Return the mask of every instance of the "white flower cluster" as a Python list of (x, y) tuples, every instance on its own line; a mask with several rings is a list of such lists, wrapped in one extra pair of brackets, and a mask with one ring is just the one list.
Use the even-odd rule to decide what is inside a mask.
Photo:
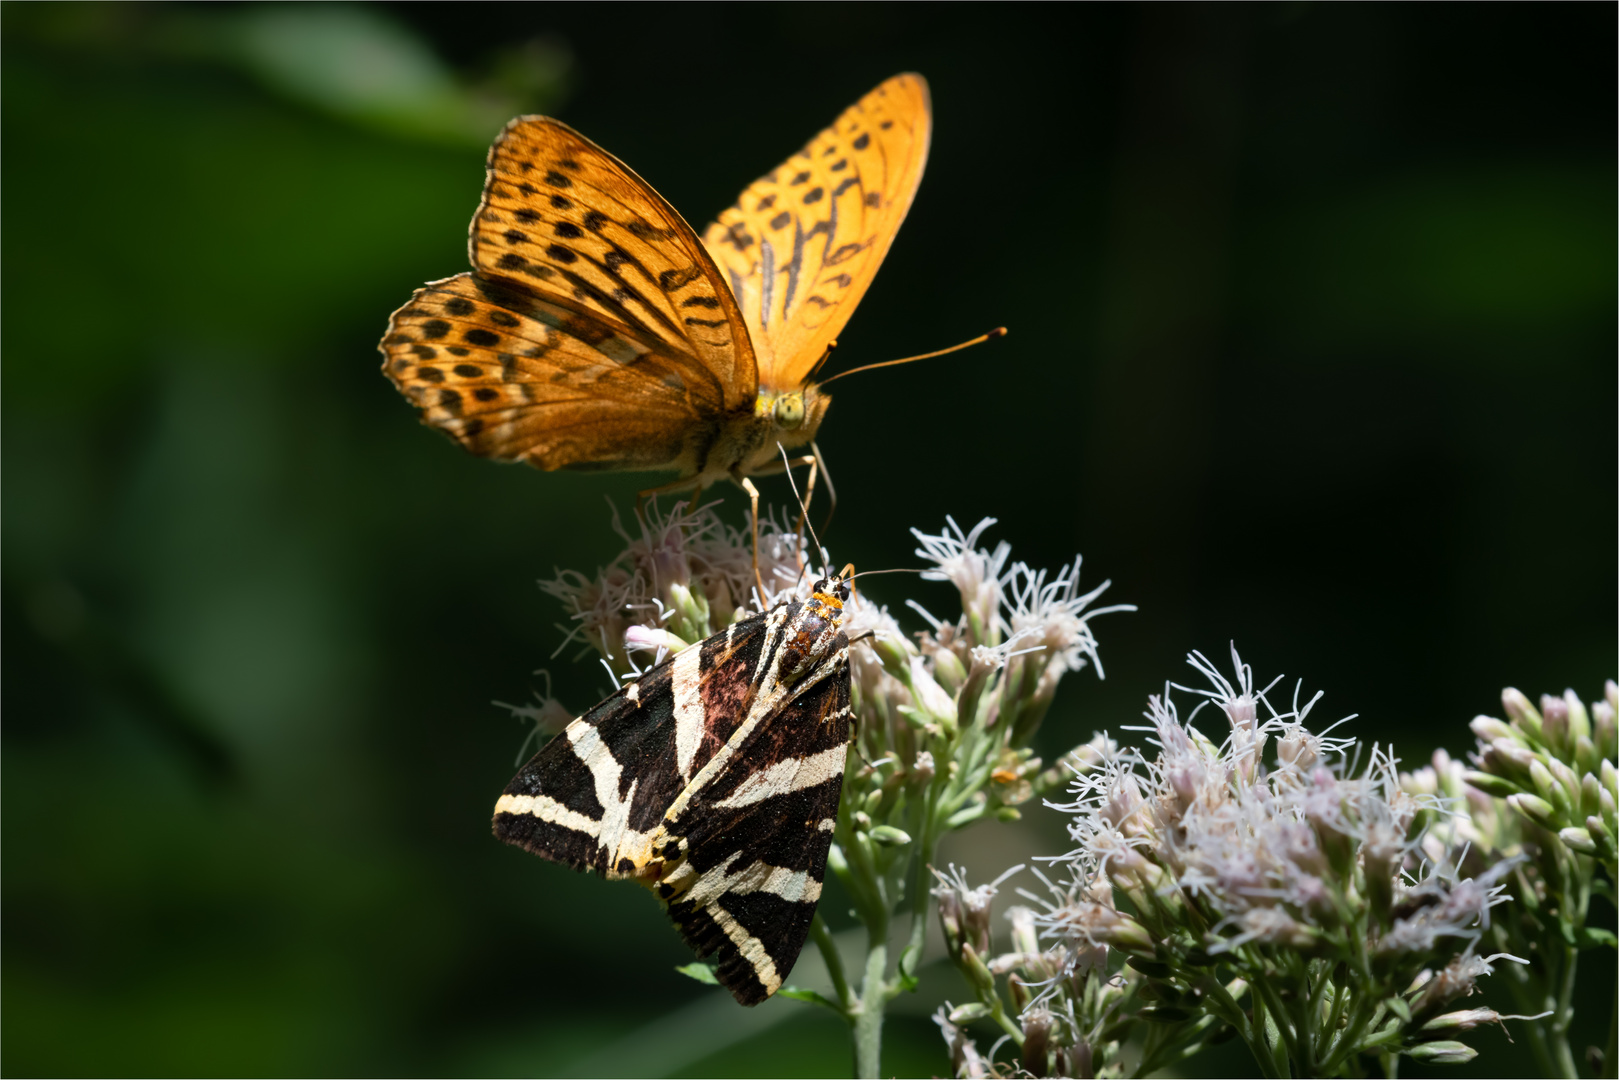
[[(1347, 760), (1355, 742), (1311, 731), (1306, 721), (1321, 695), (1277, 709), (1232, 648), (1233, 678), (1227, 679), (1200, 653), (1188, 658), (1207, 686), (1171, 687), (1148, 701), (1147, 751), (1119, 747), (1104, 733), (1067, 759), (1075, 770), (1068, 803), (1047, 803), (1071, 816), (1072, 851), (1051, 861), (1062, 871), (1041, 896), (1019, 890), (1039, 907), (1011, 910), (1013, 950), (991, 957), (985, 928), (959, 934), (952, 954), (979, 1000), (939, 1016), (959, 1069), (1000, 1069), (966, 1042), (960, 1024), (981, 1017), (1002, 1018), (995, 978), (1005, 976), (1020, 1022), (1001, 1026), (1020, 1045), (1021, 1069), (1043, 1076), (1082, 1063), (1096, 1075), (1118, 1066), (1133, 1018), (1152, 1022), (1141, 1073), (1172, 1065), (1229, 1026), (1268, 1060), (1284, 1051), (1301, 1075), (1335, 1075), (1359, 1053), (1404, 1054), (1430, 1061), (1465, 1061), (1474, 1051), (1443, 1037), (1476, 1025), (1439, 1009), (1467, 992), (1502, 954), (1480, 957), (1475, 947), (1490, 927), (1490, 908), (1507, 900), (1502, 881), (1516, 863), (1508, 858), (1463, 876), (1466, 845), (1438, 842), (1428, 825), (1457, 811), (1453, 801), (1402, 783), (1393, 754), (1373, 746), (1362, 769)], [(941, 912), (987, 909), (988, 886), (970, 892), (960, 873), (941, 883)], [(1200, 710), (1213, 706), (1222, 732), (1211, 738), (1192, 724)], [(1172, 688), (1204, 699), (1183, 721)]]

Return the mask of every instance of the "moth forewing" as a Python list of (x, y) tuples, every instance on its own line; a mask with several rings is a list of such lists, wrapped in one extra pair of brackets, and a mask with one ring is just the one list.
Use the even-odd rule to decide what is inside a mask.
[(522, 768), (496, 804), (494, 835), (545, 858), (613, 878), (632, 878), (654, 889), (688, 942), (702, 957), (715, 956), (717, 976), (742, 1004), (756, 1004), (778, 989), (803, 946), (818, 901), (840, 795), (849, 730), (848, 641), (841, 628), (848, 587), (841, 579), (825, 579), (809, 599), (786, 601), (678, 653), (578, 718)]

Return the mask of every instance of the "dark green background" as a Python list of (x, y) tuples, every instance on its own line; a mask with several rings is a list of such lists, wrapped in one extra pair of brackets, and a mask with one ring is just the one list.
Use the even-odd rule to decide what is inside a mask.
[[(414, 286), (461, 270), (487, 142), (509, 111), (551, 110), (626, 160), (699, 225), (882, 77), (910, 68), (932, 82), (934, 149), (915, 208), (836, 357), (841, 368), (938, 347), (1004, 323), (1011, 337), (961, 355), (841, 382), (821, 440), (842, 495), (829, 547), (864, 568), (915, 565), (907, 529), (995, 515), (1018, 556), (1051, 567), (1083, 551), (1086, 577), (1142, 609), (1097, 623), (1109, 678), (1066, 683), (1042, 739), (1050, 753), (1134, 719), (1193, 647), (1220, 658), (1233, 638), (1261, 675), (1303, 676), (1366, 739), (1391, 739), (1410, 765), (1441, 743), (1459, 753), (1503, 685), (1592, 696), (1615, 668), (1615, 125), (1612, 5), (1171, 7), (454, 5), (351, 11), (345, 65), (419, 49), (444, 80), (442, 116), (406, 101), (355, 106), (323, 84), (319, 18), (278, 68), (258, 48), (276, 9), (3, 5), (4, 301), (4, 1071), (9, 1074), (637, 1073), (839, 1075), (849, 1060), (837, 1022), (785, 1001), (746, 1015), (671, 969), (687, 955), (644, 894), (550, 868), (490, 840), (487, 813), (510, 772), (522, 729), (488, 701), (525, 699), (559, 639), (556, 608), (532, 583), (558, 566), (590, 570), (616, 552), (603, 495), (625, 508), (642, 478), (548, 476), (471, 459), (423, 428), (377, 370), (376, 339)], [(924, 1012), (962, 987), (940, 967), (891, 1026), (889, 1069), (924, 1074), (948, 1067)], [(957, 853), (985, 880), (1033, 844), (1061, 851), (1057, 815), (1035, 810), (1027, 828), (987, 826)], [(602, 691), (598, 670), (550, 660), (562, 698), (580, 709)], [(949, 608), (945, 587), (888, 578), (873, 593)], [(1485, 1075), (1517, 1049), (1485, 1032)]]

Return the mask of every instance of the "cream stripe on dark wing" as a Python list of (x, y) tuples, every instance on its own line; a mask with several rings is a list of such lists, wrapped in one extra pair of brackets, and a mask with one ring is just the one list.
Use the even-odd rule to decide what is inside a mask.
[(823, 824), (836, 817), (849, 729), (849, 686), (846, 662), (839, 652), (834, 670), (753, 731), (719, 774), (695, 794), (678, 818), (665, 822), (664, 833), (678, 846), (681, 856), (667, 862), (658, 889), (687, 942), (702, 956), (715, 957), (717, 978), (744, 1004), (753, 1004), (775, 992), (791, 970), (804, 943), (820, 896), (832, 834)]

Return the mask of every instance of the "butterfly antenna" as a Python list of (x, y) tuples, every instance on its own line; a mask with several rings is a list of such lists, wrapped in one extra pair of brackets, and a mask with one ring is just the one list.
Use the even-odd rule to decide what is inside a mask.
[(838, 346), (838, 342), (835, 338), (828, 341), (822, 354), (805, 377), (804, 382), (810, 382), (831, 357), (834, 351)]
[(969, 340), (941, 350), (904, 358), (865, 365), (835, 374), (818, 385), (822, 388), (839, 378), (859, 372), (918, 361), (941, 356), (1005, 336), (1008, 332), (1005, 327), (998, 327), (993, 330)]

